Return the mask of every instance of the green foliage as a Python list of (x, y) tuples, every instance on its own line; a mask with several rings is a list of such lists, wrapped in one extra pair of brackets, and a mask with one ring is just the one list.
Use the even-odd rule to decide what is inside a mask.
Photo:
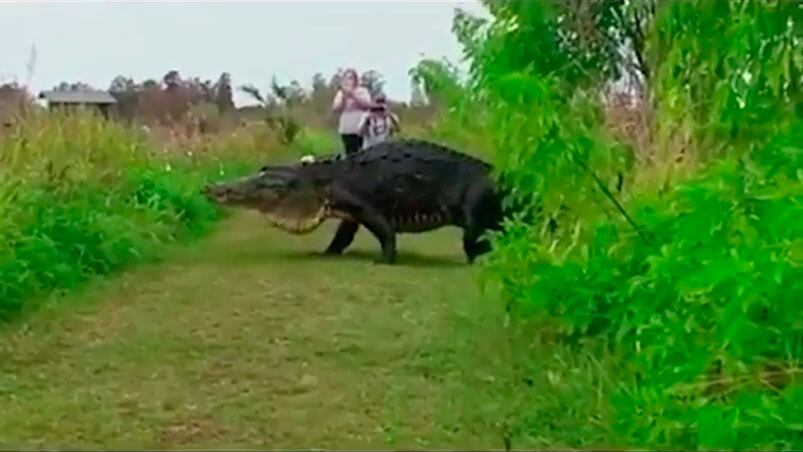
[[(643, 379), (635, 391), (620, 398), (621, 429), (637, 442), (673, 446), (716, 448), (763, 447), (801, 448), (799, 416), (791, 407), (799, 390), (799, 363), (803, 355), (803, 320), (799, 310), (803, 294), (803, 263), (798, 255), (803, 235), (803, 150), (800, 132), (780, 137), (757, 153), (759, 161), (728, 159), (716, 164), (691, 181), (678, 186), (663, 203), (650, 202), (640, 219), (654, 232), (660, 248), (631, 250), (646, 264), (637, 269), (626, 264), (627, 259), (598, 253), (599, 265), (610, 269), (621, 289), (608, 299), (608, 331), (620, 348), (634, 352), (631, 361)], [(701, 418), (714, 416), (709, 421), (709, 429), (704, 429)], [(659, 405), (664, 413), (648, 413)], [(797, 168), (797, 174), (790, 174), (789, 168)], [(616, 247), (623, 245), (615, 242), (606, 245)]]
[[(425, 135), (428, 139), (445, 142), (481, 157), (489, 157), (481, 154), (486, 147), (484, 140), (488, 137), (479, 126), (487, 116), (486, 111), (473, 102), (472, 93), (465, 85), (456, 67), (447, 60), (423, 59), (409, 71), (414, 82), (420, 85), (435, 113), (433, 120), (424, 126), (424, 131), (412, 135)], [(405, 125), (402, 134), (409, 133), (412, 127)]]
[(727, 146), (758, 144), (800, 118), (801, 86), (803, 82), (803, 53), (801, 49), (803, 34), (803, 12), (797, 2), (758, 2), (752, 1), (718, 2), (696, 1), (692, 2), (672, 2), (662, 8), (646, 44), (647, 58), (655, 69), (653, 94), (658, 114), (666, 120), (658, 124), (669, 134), (677, 133), (676, 123), (686, 124), (697, 140), (701, 157), (718, 156), (718, 151)]
[(179, 238), (202, 233), (219, 217), (219, 212), (201, 196), (199, 190), (206, 178), (203, 174), (220, 171), (207, 163), (206, 170), (175, 158), (156, 157), (139, 136), (121, 126), (83, 114), (57, 115), (42, 114), (25, 117), (11, 134), (0, 139), (0, 317), (4, 319), (23, 308), (30, 296), (58, 288), (72, 288), (93, 275), (106, 274), (128, 264), (156, 256), (164, 245)]
[(287, 150), (295, 159), (305, 155), (324, 155), (341, 152), (343, 147), (338, 135), (334, 131), (329, 133), (323, 132), (310, 128), (305, 128), (298, 138)]
[(654, 13), (654, 0), (635, 2), (621, 0), (600, 2), (591, 0), (572, 1), (558, 0), (536, 2), (502, 1), (482, 1), (494, 18), (490, 23), (460, 12), (456, 15), (453, 30), (464, 48), (465, 56), (471, 61), (471, 74), (476, 84), (487, 86), (493, 83), (496, 77), (511, 73), (521, 73), (540, 76), (560, 74), (559, 81), (563, 89), (570, 90), (595, 84), (607, 78), (616, 78), (626, 72), (648, 76), (649, 69), (642, 59), (644, 39), (647, 24)]
[[(803, 241), (803, 121), (800, 114), (802, 67), (801, 11), (796, 2), (668, 2), (654, 10), (635, 8), (630, 1), (570, 9), (565, 2), (486, 2), (493, 19), (489, 22), (458, 14), (454, 29), (471, 63), (470, 80), (463, 86), (464, 94), (450, 107), (482, 115), (470, 131), (494, 151), (496, 166), (513, 211), (484, 266), (483, 278), (499, 290), (514, 323), (556, 326), (555, 347), (611, 354), (606, 373), (618, 376), (620, 383), (603, 389), (610, 413), (606, 444), (656, 448), (802, 448), (800, 363), (803, 351)], [(670, 157), (638, 160), (634, 150), (610, 136), (598, 95), (615, 72), (609, 46), (628, 41), (638, 54), (633, 58), (646, 80), (654, 118), (648, 155)], [(522, 438), (540, 436), (530, 420), (538, 408), (522, 409), (511, 417)], [(671, 174), (678, 170), (676, 155), (686, 153), (694, 163), (685, 178), (644, 180), (648, 174)], [(471, 127), (468, 114), (441, 117), (439, 125)], [(599, 445), (598, 439), (578, 435), (571, 446)], [(590, 39), (565, 40), (585, 23)]]
[(282, 114), (278, 115), (273, 115), (266, 117), (265, 121), (269, 128), (279, 131), (279, 136), (282, 144), (288, 145), (293, 143), (302, 130), (301, 125), (292, 117), (286, 114)]
[(459, 74), (457, 68), (446, 59), (440, 61), (431, 59), (423, 59), (416, 64), (409, 72), (413, 82), (421, 86), (423, 93), (429, 97), (430, 102), (441, 102), (447, 104), (453, 104), (459, 101), (459, 99), (465, 92), (459, 81)]

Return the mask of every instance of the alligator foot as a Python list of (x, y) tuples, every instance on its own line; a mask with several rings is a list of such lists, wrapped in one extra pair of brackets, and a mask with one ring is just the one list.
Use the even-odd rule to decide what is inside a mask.
[(374, 260), (374, 263), (384, 265), (392, 265), (396, 264), (396, 253), (394, 252), (389, 253), (383, 252), (382, 256)]
[(463, 243), (464, 250), (468, 264), (473, 264), (479, 256), (488, 253), (491, 249), (490, 243), (484, 239), (481, 240), (477, 238), (479, 234), (473, 231), (466, 234)]

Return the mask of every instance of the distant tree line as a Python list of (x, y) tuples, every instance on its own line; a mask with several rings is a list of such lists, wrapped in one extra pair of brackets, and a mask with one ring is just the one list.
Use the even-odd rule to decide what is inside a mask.
[[(231, 74), (224, 71), (216, 80), (204, 79), (196, 76), (184, 77), (176, 69), (167, 72), (160, 78), (152, 78), (138, 81), (122, 74), (113, 78), (107, 89), (117, 102), (112, 111), (113, 117), (124, 122), (166, 126), (194, 123), (203, 132), (223, 118), (237, 124), (243, 119), (254, 119), (267, 121), (271, 125), (280, 125), (291, 141), (299, 122), (309, 126), (334, 127), (336, 119), (331, 112), (331, 102), (340, 84), (343, 69), (338, 69), (328, 77), (321, 73), (314, 74), (306, 87), (296, 79), (283, 84), (274, 76), (266, 87), (258, 87), (252, 84), (233, 86)], [(24, 85), (12, 82), (0, 85), (0, 120), (11, 117), (20, 106), (31, 103), (34, 97)], [(407, 111), (410, 107), (422, 109), (426, 106), (430, 87), (414, 76), (412, 81), (412, 96), (409, 102), (388, 101), (393, 109)], [(384, 92), (385, 82), (383, 75), (377, 70), (367, 70), (361, 74), (362, 82), (373, 96)], [(73, 91), (94, 90), (98, 88), (81, 81), (72, 82), (63, 81), (51, 89), (58, 91)], [(235, 89), (246, 94), (256, 101), (256, 105), (236, 108), (233, 98)]]

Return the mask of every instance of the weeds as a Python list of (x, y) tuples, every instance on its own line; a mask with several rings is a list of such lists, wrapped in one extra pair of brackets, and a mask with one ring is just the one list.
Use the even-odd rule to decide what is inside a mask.
[[(504, 233), (494, 236), (494, 250), (484, 264), (483, 280), (500, 291), (513, 327), (531, 331), (548, 325), (555, 333), (536, 350), (527, 347), (527, 335), (509, 335), (521, 363), (514, 368), (508, 392), (496, 395), (516, 407), (507, 414), (512, 446), (538, 438), (537, 444), (604, 447), (793, 449), (802, 447), (800, 365), (803, 349), (801, 238), (803, 234), (803, 124), (796, 108), (803, 74), (799, 8), (792, 3), (694, 1), (658, 5), (612, 27), (639, 26), (609, 34), (611, 8), (619, 18), (633, 13), (624, 2), (599, 3), (568, 17), (559, 2), (493, 2), (488, 5), (494, 19), (487, 23), (458, 14), (454, 26), (471, 64), (471, 75), (466, 83), (429, 83), (445, 87), (451, 113), (440, 116), (442, 130), (471, 129), (477, 141), (492, 145), (501, 183), (506, 185), (518, 213), (507, 219)], [(606, 52), (621, 36), (640, 37), (636, 66), (648, 78), (637, 129), (627, 132), (611, 122), (617, 118), (597, 100), (610, 78), (611, 58)], [(555, 385), (538, 378), (530, 389), (515, 384), (554, 351), (559, 356), (567, 347), (581, 355), (598, 357), (611, 384), (594, 385), (577, 380)], [(584, 431), (574, 416), (569, 438), (544, 428), (569, 405), (558, 402), (571, 393), (608, 416), (585, 416), (602, 423), (600, 430)], [(588, 372), (578, 362), (552, 362), (538, 372), (557, 375)], [(547, 395), (531, 406), (515, 402), (531, 391)], [(484, 127), (472, 129), (471, 117), (453, 113), (470, 110)], [(599, 394), (603, 404), (593, 405), (589, 394)]]
[(242, 152), (235, 159), (223, 152), (225, 147), (231, 155), (234, 146), (221, 146), (208, 152), (160, 155), (141, 135), (128, 128), (83, 113), (59, 115), (32, 113), (16, 123), (15, 128), (0, 139), (0, 276), (0, 317), (5, 319), (22, 308), (31, 295), (57, 288), (72, 288), (93, 275), (107, 274), (123, 266), (157, 256), (161, 247), (177, 239), (202, 234), (220, 216), (220, 212), (202, 197), (199, 190), (205, 180), (222, 176), (228, 171), (242, 171), (247, 160)]

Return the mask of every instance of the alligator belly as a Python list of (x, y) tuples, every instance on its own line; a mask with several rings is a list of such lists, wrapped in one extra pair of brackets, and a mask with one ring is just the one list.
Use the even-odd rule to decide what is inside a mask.
[(429, 215), (419, 214), (407, 216), (394, 218), (391, 222), (396, 232), (405, 233), (414, 233), (425, 232), (437, 229), (447, 225), (449, 220), (442, 214), (433, 214)]
[(331, 210), (327, 212), (327, 218), (331, 218), (343, 220), (353, 222), (358, 222), (352, 215), (346, 212), (337, 210)]

